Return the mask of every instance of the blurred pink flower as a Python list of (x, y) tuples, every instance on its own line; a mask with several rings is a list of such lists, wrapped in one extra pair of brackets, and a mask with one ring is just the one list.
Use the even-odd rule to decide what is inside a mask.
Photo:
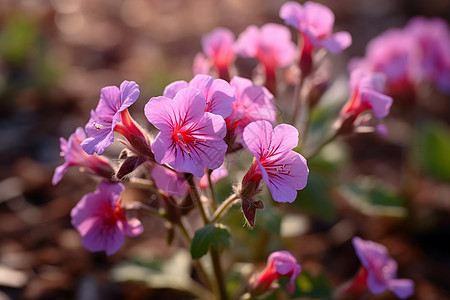
[[(211, 176), (211, 182), (214, 183), (228, 175), (228, 172), (223, 163), (220, 167), (212, 171)], [(206, 174), (200, 179), (199, 184), (200, 188), (203, 189), (207, 188), (209, 185), (207, 174)]]
[(226, 134), (226, 126), (222, 117), (205, 111), (206, 105), (206, 99), (204, 94), (198, 89), (191, 87), (187, 87), (177, 92), (173, 99), (168, 98), (163, 96), (151, 98), (145, 107), (145, 114), (147, 118), (160, 132), (153, 143), (152, 148), (157, 162), (161, 164), (168, 164), (177, 171), (191, 173), (198, 177), (203, 177), (205, 167), (212, 170), (218, 168), (223, 162), (227, 147), (223, 139)]
[(205, 112), (208, 112), (222, 116), (224, 118), (228, 117), (232, 111), (232, 104), (235, 100), (234, 91), (228, 82), (221, 79), (214, 79), (210, 76), (209, 75), (196, 75), (188, 84), (186, 81), (177, 81), (170, 84), (164, 89), (163, 96), (165, 97), (173, 99), (178, 91), (184, 88), (191, 87), (196, 88), (202, 91), (206, 98)]
[(282, 25), (270, 23), (268, 23), (259, 28), (253, 25), (247, 27), (245, 31), (240, 34), (236, 44), (236, 50), (237, 54), (243, 57), (254, 57), (264, 66), (266, 78), (266, 85), (271, 92), (275, 94), (276, 84), (276, 69), (279, 67), (286, 67), (294, 61), (295, 55), (295, 45), (291, 40), (291, 34), (288, 28)]
[(350, 117), (354, 120), (361, 113), (366, 110), (371, 110), (376, 118), (381, 119), (387, 116), (393, 101), (392, 98), (384, 94), (383, 93), (385, 85), (385, 78), (383, 74), (367, 72), (361, 69), (356, 69), (352, 71), (350, 80), (351, 98), (344, 107), (341, 112), (342, 117), (346, 118)]
[(250, 292), (253, 296), (257, 296), (273, 288), (273, 282), (280, 277), (289, 277), (289, 282), (286, 287), (289, 293), (293, 294), (295, 290), (295, 281), (302, 271), (301, 267), (289, 251), (276, 251), (269, 255), (266, 267), (263, 271), (255, 275), (250, 278)]
[[(303, 189), (306, 185), (309, 172), (307, 165), (306, 159), (298, 153), (292, 150), (298, 145), (298, 132), (296, 128), (290, 125), (285, 124), (281, 124), (272, 129), (272, 124), (265, 120), (253, 122), (246, 126), (243, 133), (243, 140), (246, 148), (254, 155), (255, 159), (253, 164), (257, 163), (258, 167), (253, 169), (257, 180), (260, 178), (266, 183), (274, 200), (278, 202), (292, 202), (296, 199), (297, 191)], [(250, 180), (254, 176), (245, 176)], [(243, 185), (247, 185), (244, 181)]]
[(355, 236), (352, 240), (353, 246), (363, 266), (367, 271), (367, 285), (371, 292), (375, 294), (379, 294), (383, 292), (387, 289), (393, 291), (397, 297), (404, 299), (410, 297), (414, 292), (414, 282), (409, 279), (397, 279), (397, 263), (388, 254), (386, 247), (372, 241), (367, 241)]
[(52, 184), (55, 185), (59, 182), (67, 171), (69, 167), (76, 166), (85, 167), (89, 169), (87, 171), (95, 175), (101, 176), (107, 179), (111, 179), (114, 173), (114, 171), (108, 160), (95, 154), (89, 155), (83, 150), (80, 144), (86, 137), (84, 130), (79, 126), (74, 133), (66, 140), (61, 137), (60, 139), (61, 155), (65, 160), (64, 164), (56, 168), (52, 180)]
[(111, 183), (101, 182), (95, 192), (86, 194), (71, 211), (72, 224), (79, 232), (82, 237), (82, 244), (88, 250), (94, 252), (101, 251), (105, 251), (107, 255), (113, 255), (123, 244), (125, 235), (135, 237), (143, 232), (143, 227), (140, 221), (136, 219), (127, 219), (124, 211), (120, 205), (119, 197), (125, 187), (120, 183)]
[[(227, 81), (230, 79), (229, 72), (229, 68), (235, 57), (234, 43), (235, 39), (234, 35), (229, 29), (220, 27), (215, 29), (210, 33), (203, 36), (202, 41), (202, 47), (205, 54), (209, 59), (217, 71), (219, 75), (219, 77)], [(199, 61), (197, 61), (198, 66), (200, 66)], [(204, 69), (204, 64), (202, 63), (203, 67), (200, 69)]]
[(236, 136), (241, 136), (244, 128), (250, 123), (257, 120), (266, 120), (273, 124), (276, 122), (276, 109), (273, 96), (265, 87), (254, 85), (251, 80), (241, 77), (235, 76), (230, 83), (235, 93), (236, 101), (231, 104), (232, 108), (232, 112), (230, 116), (225, 119), (227, 125), (227, 129)]
[(299, 63), (303, 76), (309, 75), (313, 68), (313, 62), (312, 57), (314, 49), (324, 48), (334, 54), (338, 53), (347, 48), (351, 45), (352, 41), (351, 35), (347, 32), (343, 31), (332, 34), (335, 16), (332, 11), (327, 7), (321, 4), (313, 2), (306, 2), (302, 5), (296, 2), (290, 1), (284, 4), (280, 9), (280, 17), (284, 20), (286, 24), (292, 26), (297, 29), (301, 37), (300, 59)]
[(187, 190), (188, 185), (183, 173), (176, 172), (164, 167), (155, 164), (152, 169), (151, 176), (154, 182), (158, 189), (162, 190), (170, 196), (176, 196), (180, 197), (184, 196)]

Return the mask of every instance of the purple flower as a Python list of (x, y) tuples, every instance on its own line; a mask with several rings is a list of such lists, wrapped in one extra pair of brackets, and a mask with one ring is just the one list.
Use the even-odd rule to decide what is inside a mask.
[(228, 29), (224, 28), (216, 28), (210, 33), (206, 35), (202, 38), (202, 45), (203, 51), (210, 60), (216, 69), (218, 73), (220, 78), (229, 81), (229, 67), (235, 58), (234, 42), (235, 40), (234, 34)]
[(214, 79), (210, 76), (206, 75), (197, 75), (188, 83), (185, 81), (177, 81), (170, 84), (165, 88), (163, 95), (165, 97), (173, 99), (178, 91), (185, 88), (190, 87), (196, 88), (202, 91), (206, 98), (205, 112), (209, 112), (215, 114), (220, 115), (224, 118), (228, 117), (231, 114), (232, 110), (231, 104), (235, 101), (234, 91), (228, 82), (221, 79)]
[(251, 123), (244, 129), (243, 136), (243, 140), (247, 149), (254, 155), (257, 164), (259, 168), (254, 168), (256, 171), (255, 175), (257, 178), (260, 172), (263, 180), (267, 185), (274, 200), (278, 202), (292, 202), (296, 199), (297, 191), (303, 189), (306, 185), (309, 172), (307, 165), (306, 159), (298, 153), (291, 150), (298, 145), (298, 132), (296, 128), (290, 125), (284, 124), (279, 125), (272, 129), (272, 125), (266, 121), (256, 121)]
[(236, 98), (236, 101), (231, 104), (232, 108), (232, 112), (230, 116), (225, 119), (228, 130), (234, 132), (235, 135), (240, 136), (244, 128), (250, 123), (257, 120), (266, 120), (273, 124), (276, 122), (276, 109), (273, 96), (265, 87), (254, 85), (251, 80), (236, 76), (231, 80), (231, 85), (234, 89)]
[(156, 127), (160, 130), (152, 146), (156, 161), (161, 164), (167, 164), (178, 171), (191, 173), (198, 177), (202, 177), (204, 173), (204, 168), (215, 169), (219, 167), (223, 162), (227, 147), (223, 139), (226, 133), (226, 128), (225, 123), (222, 117), (205, 111), (206, 103), (206, 99), (203, 93), (198, 89), (192, 87), (188, 87), (177, 92), (173, 100), (163, 96), (151, 98), (145, 107), (145, 114), (148, 120)]
[(388, 254), (386, 247), (372, 241), (367, 241), (355, 236), (352, 240), (353, 246), (363, 266), (368, 271), (367, 283), (368, 287), (372, 293), (377, 294), (384, 292), (387, 289), (393, 291), (398, 297), (403, 299), (411, 296), (414, 292), (414, 282), (409, 279), (396, 279), (397, 267), (397, 263)]
[(350, 81), (351, 95), (352, 95), (350, 100), (344, 107), (341, 114), (346, 115), (351, 114), (354, 118), (362, 112), (368, 109), (372, 110), (374, 115), (379, 119), (385, 118), (388, 114), (393, 101), (393, 99), (383, 93), (385, 86), (385, 76), (380, 73), (374, 73), (365, 71), (361, 69), (356, 69), (352, 71)]
[(85, 248), (92, 252), (105, 251), (107, 255), (112, 255), (120, 248), (124, 241), (124, 235), (134, 237), (142, 233), (143, 227), (140, 221), (136, 219), (127, 219), (124, 211), (120, 205), (119, 197), (125, 187), (120, 183), (111, 183), (101, 182), (95, 192), (86, 194), (71, 211), (72, 224), (79, 232), (82, 237), (82, 243)]
[(320, 48), (324, 47), (332, 53), (338, 53), (350, 46), (352, 41), (350, 34), (347, 32), (340, 32), (333, 34), (332, 31), (335, 17), (332, 11), (327, 7), (321, 4), (313, 2), (305, 2), (303, 6), (296, 2), (291, 1), (284, 3), (280, 10), (280, 17), (284, 20), (286, 24), (292, 26), (298, 30), (304, 40), (306, 39), (311, 43), (313, 48)]
[(52, 184), (55, 185), (59, 182), (67, 171), (69, 167), (76, 166), (86, 167), (93, 174), (110, 179), (114, 173), (114, 171), (107, 159), (100, 157), (96, 154), (92, 155), (88, 155), (79, 144), (87, 137), (84, 131), (80, 126), (67, 140), (60, 138), (61, 155), (65, 160), (64, 164), (56, 168), (52, 180)]
[(176, 172), (164, 167), (155, 164), (151, 172), (151, 175), (154, 182), (158, 189), (162, 190), (170, 196), (176, 196), (180, 197), (184, 196), (187, 190), (188, 185), (183, 173)]
[(286, 287), (289, 293), (293, 294), (295, 290), (295, 281), (302, 271), (301, 266), (297, 262), (290, 252), (286, 251), (276, 251), (269, 255), (266, 267), (263, 271), (251, 277), (250, 282), (250, 288), (252, 296), (257, 296), (267, 291), (272, 288), (272, 283), (277, 279), (281, 277), (288, 277), (290, 278), (289, 282)]
[(130, 132), (138, 137), (142, 133), (134, 126), (125, 126), (135, 124), (128, 122), (122, 122), (123, 115), (127, 113), (127, 108), (136, 101), (139, 95), (139, 87), (134, 81), (123, 81), (119, 89), (115, 86), (109, 86), (102, 88), (99, 102), (96, 109), (91, 111), (91, 117), (85, 127), (86, 132), (88, 137), (81, 144), (86, 153), (91, 154), (95, 152), (100, 155), (114, 142), (114, 132), (115, 130), (129, 139)]
[[(223, 163), (220, 167), (212, 171), (210, 176), (211, 178), (211, 182), (214, 183), (228, 175), (228, 171), (224, 165)], [(209, 185), (207, 174), (205, 174), (201, 179), (200, 177), (199, 184), (200, 188), (203, 189), (207, 188)]]

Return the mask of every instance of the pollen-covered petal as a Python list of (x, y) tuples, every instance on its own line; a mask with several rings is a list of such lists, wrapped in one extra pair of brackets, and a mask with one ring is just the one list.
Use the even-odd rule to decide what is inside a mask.
[(263, 180), (267, 185), (271, 193), (273, 199), (278, 202), (287, 202), (291, 203), (296, 199), (297, 191), (303, 189), (306, 185), (309, 172), (305, 158), (299, 154), (291, 150), (284, 153), (274, 160), (266, 160), (258, 163), (260, 166)]
[(182, 89), (187, 88), (189, 84), (185, 81), (183, 80), (179, 80), (181, 81), (176, 81), (166, 86), (164, 90), (163, 95), (165, 97), (172, 99), (175, 97), (176, 93)]
[(220, 115), (224, 118), (228, 117), (232, 111), (231, 103), (235, 101), (234, 93), (233, 89), (227, 81), (220, 79), (214, 79), (210, 76), (206, 75), (197, 75), (190, 81), (189, 85), (196, 88), (200, 89), (204, 94), (206, 98), (206, 107), (205, 111)]

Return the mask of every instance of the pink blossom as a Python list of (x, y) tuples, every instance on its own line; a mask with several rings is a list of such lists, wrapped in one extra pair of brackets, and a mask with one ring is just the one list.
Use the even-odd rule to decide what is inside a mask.
[(349, 64), (351, 70), (360, 68), (370, 72), (383, 73), (386, 77), (387, 86), (390, 94), (400, 94), (406, 92), (413, 93), (414, 89), (414, 85), (417, 80), (418, 64), (415, 42), (411, 35), (405, 34), (404, 30), (396, 29), (390, 29), (370, 41), (366, 48), (366, 53), (364, 59), (352, 59)]
[(55, 185), (59, 182), (67, 171), (69, 167), (76, 166), (87, 167), (90, 173), (110, 179), (115, 172), (109, 163), (108, 160), (95, 154), (93, 155), (88, 155), (79, 144), (87, 137), (84, 131), (80, 126), (67, 140), (60, 138), (61, 155), (65, 160), (64, 164), (56, 168), (52, 180), (52, 184)]
[(247, 27), (245, 31), (241, 33), (236, 43), (236, 52), (243, 57), (255, 57), (264, 66), (266, 78), (266, 85), (272, 93), (274, 93), (276, 83), (275, 72), (278, 67), (286, 67), (294, 61), (295, 55), (295, 45), (291, 40), (291, 35), (289, 29), (279, 24), (268, 23), (262, 26), (260, 29), (253, 25)]
[(234, 61), (235, 57), (234, 44), (235, 38), (233, 33), (228, 29), (219, 27), (215, 29), (210, 33), (202, 37), (202, 45), (203, 51), (210, 60), (219, 74), (219, 77), (225, 80), (229, 81), (229, 68), (230, 64)]
[(163, 95), (165, 97), (173, 99), (178, 91), (184, 88), (191, 87), (196, 88), (202, 91), (206, 98), (205, 112), (209, 112), (215, 114), (220, 115), (224, 118), (228, 117), (232, 111), (231, 105), (235, 100), (234, 92), (229, 83), (221, 79), (214, 79), (210, 76), (206, 75), (197, 75), (188, 83), (185, 81), (177, 81), (170, 84), (165, 88)]
[(95, 192), (86, 194), (71, 211), (72, 224), (79, 232), (82, 237), (82, 243), (85, 248), (92, 252), (105, 251), (107, 255), (112, 255), (120, 248), (124, 241), (124, 235), (134, 237), (142, 233), (143, 227), (140, 221), (136, 219), (132, 219), (128, 220), (123, 209), (120, 205), (119, 197), (125, 187), (120, 183), (111, 183), (101, 182)]
[(232, 113), (226, 120), (228, 130), (233, 132), (235, 135), (240, 136), (244, 128), (250, 123), (257, 120), (264, 120), (268, 121), (272, 124), (274, 124), (276, 120), (276, 109), (273, 96), (265, 87), (254, 85), (251, 80), (241, 77), (235, 76), (230, 83), (234, 90), (236, 98), (236, 101), (231, 104), (232, 108)]
[(153, 143), (152, 149), (154, 153), (156, 161), (161, 164), (167, 164), (178, 171), (191, 173), (198, 177), (202, 177), (204, 173), (204, 168), (215, 169), (219, 167), (223, 162), (227, 147), (223, 139), (226, 133), (226, 128), (225, 123), (222, 117), (205, 111), (206, 105), (206, 99), (203, 93), (198, 89), (192, 87), (188, 87), (177, 92), (173, 99), (168, 98), (163, 96), (151, 98), (145, 107), (145, 114), (147, 118), (160, 132)]
[(176, 196), (180, 197), (184, 196), (187, 190), (188, 185), (183, 173), (176, 172), (164, 167), (155, 164), (151, 171), (151, 175), (154, 182), (158, 189), (162, 190), (170, 196)]
[(289, 277), (289, 282), (286, 287), (289, 293), (293, 294), (295, 290), (295, 281), (302, 271), (301, 266), (297, 262), (290, 252), (286, 251), (276, 251), (269, 255), (266, 267), (263, 271), (251, 277), (250, 282), (250, 287), (252, 296), (257, 296), (269, 290), (272, 286), (273, 282), (277, 279), (281, 277)]
[(193, 67), (193, 73), (194, 75), (205, 74), (205, 75), (209, 73), (210, 68), (210, 64), (208, 60), (202, 52), (198, 52), (194, 58)]
[(392, 98), (384, 94), (383, 93), (385, 85), (385, 78), (383, 74), (367, 72), (361, 69), (356, 69), (352, 71), (350, 80), (351, 96), (350, 101), (346, 104), (340, 114), (345, 117), (350, 117), (354, 119), (362, 112), (366, 110), (372, 110), (374, 116), (380, 119), (386, 117), (388, 114), (393, 101)]
[(96, 109), (91, 111), (91, 117), (85, 127), (87, 137), (81, 144), (86, 153), (91, 154), (95, 152), (100, 155), (114, 142), (114, 131), (118, 132), (132, 142), (133, 138), (131, 135), (138, 137), (142, 137), (142, 140), (145, 140), (141, 129), (131, 118), (128, 112), (127, 108), (136, 101), (139, 95), (139, 87), (134, 81), (123, 81), (119, 89), (115, 86), (109, 86), (102, 88), (99, 102)]
[(367, 241), (355, 236), (352, 240), (353, 246), (363, 266), (368, 271), (367, 283), (368, 287), (372, 293), (379, 294), (383, 292), (387, 289), (393, 291), (397, 297), (404, 299), (410, 297), (414, 292), (414, 282), (409, 279), (397, 279), (397, 263), (388, 254), (386, 247), (372, 241)]
[(333, 34), (332, 32), (335, 17), (332, 11), (327, 7), (319, 3), (307, 1), (302, 5), (296, 2), (291, 1), (284, 3), (280, 10), (280, 17), (284, 20), (286, 24), (292, 26), (298, 30), (304, 40), (308, 40), (315, 49), (323, 47), (330, 51), (332, 53), (338, 53), (350, 46), (352, 41), (350, 34), (344, 31)]
[(420, 81), (425, 81), (435, 83), (440, 90), (450, 94), (450, 32), (448, 23), (441, 19), (437, 18), (428, 19), (424, 17), (419, 16), (410, 20), (404, 29), (404, 33), (412, 37), (415, 41), (419, 68), (416, 76), (418, 76)]
[[(284, 124), (279, 125), (272, 129), (272, 125), (266, 121), (255, 121), (246, 126), (243, 133), (243, 140), (247, 149), (253, 154), (258, 167), (254, 169), (256, 178), (262, 175), (262, 180), (266, 183), (274, 200), (278, 202), (292, 202), (296, 199), (297, 191), (303, 189), (306, 185), (309, 172), (307, 165), (306, 159), (298, 153), (291, 150), (298, 145), (298, 132), (296, 128), (290, 125)], [(253, 176), (245, 176), (251, 179)]]

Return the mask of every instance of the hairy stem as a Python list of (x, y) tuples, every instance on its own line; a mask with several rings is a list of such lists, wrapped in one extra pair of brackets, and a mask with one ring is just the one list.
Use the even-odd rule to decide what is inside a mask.
[(213, 217), (212, 218), (212, 222), (217, 222), (220, 218), (226, 211), (230, 205), (232, 205), (237, 198), (237, 194), (233, 194), (221, 203), (221, 204), (214, 213)]
[(215, 194), (215, 191), (212, 183), (211, 174), (211, 173), (208, 169), (207, 173), (207, 177), (210, 191), (211, 197), (211, 206), (213, 210), (216, 210), (217, 208), (217, 202)]
[(195, 184), (194, 179), (192, 175), (190, 175), (187, 179), (187, 180), (189, 184), (194, 201), (197, 203), (199, 209), (203, 220), (205, 225), (209, 224), (210, 223), (204, 207), (199, 193), (196, 185)]

